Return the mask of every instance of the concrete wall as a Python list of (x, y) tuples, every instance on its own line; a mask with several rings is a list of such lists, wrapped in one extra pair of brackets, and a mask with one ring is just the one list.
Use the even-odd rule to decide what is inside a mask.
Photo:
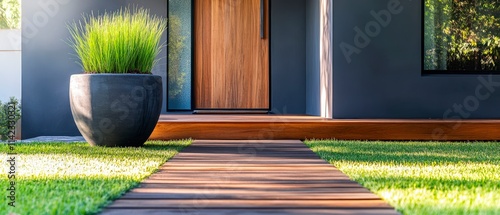
[(307, 0), (306, 3), (306, 72), (306, 113), (310, 115), (320, 115), (320, 55), (319, 43), (320, 33), (320, 9), (319, 0)]
[(273, 113), (286, 114), (305, 114), (305, 50), (305, 29), (306, 25), (305, 14), (305, 2), (310, 0), (271, 0), (271, 42), (270, 46), (271, 56), (271, 108)]
[[(422, 1), (408, 0), (334, 0), (334, 9), (334, 118), (419, 118), (423, 119), (434, 118), (438, 119), (447, 118), (467, 119), (474, 118), (500, 118), (500, 92), (499, 87), (500, 78), (497, 74), (491, 77), (475, 75), (438, 75), (422, 76), (421, 71), (421, 5)], [(391, 20), (386, 22), (386, 18), (381, 18), (384, 27), (370, 12), (379, 13), (383, 10), (391, 13)], [(357, 36), (356, 27), (367, 34), (365, 28), (368, 24), (369, 28), (368, 42), (363, 42), (363, 36)], [(375, 25), (381, 29), (377, 32)]]
[(0, 70), (0, 101), (4, 102), (8, 102), (10, 99), (10, 97), (16, 97), (17, 99), (21, 99), (21, 42), (20, 44), (21, 36), (21, 30), (14, 30), (0, 29), (0, 64), (2, 68)]
[[(23, 138), (28, 138), (45, 135), (80, 135), (71, 116), (68, 96), (70, 75), (82, 72), (80, 67), (75, 63), (76, 58), (72, 56), (73, 50), (65, 43), (70, 36), (66, 27), (67, 23), (81, 18), (81, 14), (96, 11), (115, 10), (123, 6), (131, 4), (142, 6), (151, 9), (153, 13), (163, 16), (167, 14), (167, 1), (163, 0), (115, 0), (111, 1), (93, 0), (80, 1), (76, 0), (34, 0), (27, 4), (23, 4), (23, 45), (23, 65), (22, 81), (23, 87)], [(305, 9), (305, 0), (271, 0), (271, 78), (271, 101), (273, 113), (294, 113), (301, 114), (305, 113)], [(166, 84), (166, 62), (165, 52), (159, 55), (162, 60), (152, 73), (163, 76)], [(162, 112), (166, 113), (165, 104)]]

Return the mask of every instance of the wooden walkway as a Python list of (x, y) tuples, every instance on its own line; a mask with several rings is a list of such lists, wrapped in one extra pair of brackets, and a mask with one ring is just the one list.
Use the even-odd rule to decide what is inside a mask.
[(328, 163), (322, 160), (313, 152), (301, 142), (292, 140), (240, 141), (204, 140), (206, 141), (196, 141), (161, 167), (160, 171), (147, 178), (138, 188), (133, 189), (104, 209), (102, 213), (106, 215), (132, 214), (242, 214), (398, 214), (393, 208), (367, 189), (352, 181), (344, 174)]

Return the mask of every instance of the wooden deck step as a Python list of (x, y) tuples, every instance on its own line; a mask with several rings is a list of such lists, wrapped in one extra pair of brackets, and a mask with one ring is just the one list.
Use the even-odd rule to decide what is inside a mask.
[[(317, 116), (297, 115), (278, 115), (268, 114), (264, 115), (246, 114), (231, 115), (221, 114), (210, 115), (194, 114), (172, 114), (161, 116), (150, 138), (157, 140), (182, 139), (188, 138), (218, 140), (222, 139), (231, 140), (251, 140), (274, 139), (278, 140), (289, 139), (329, 139), (352, 140), (446, 140), (500, 140), (500, 119), (461, 119), (457, 120), (451, 119), (325, 119)], [(249, 144), (249, 141), (243, 144)]]
[[(349, 178), (333, 166), (322, 160), (300, 141), (289, 140), (285, 141), (275, 141), (268, 140), (252, 142), (253, 147), (248, 148), (247, 141), (197, 141), (162, 166), (159, 172), (152, 175), (138, 186), (105, 208), (102, 213), (106, 215), (115, 214), (273, 214), (398, 214), (394, 209), (379, 197)], [(248, 151), (253, 153), (244, 153)]]
[(304, 215), (308, 214), (323, 215), (330, 215), (334, 214), (339, 215), (373, 215), (394, 214), (398, 214), (392, 209), (352, 209), (348, 210), (342, 209), (276, 209), (250, 209), (252, 210), (244, 209), (195, 209), (175, 208), (173, 209), (108, 209), (104, 210), (103, 214), (110, 215), (121, 215), (125, 214), (142, 215), (175, 215), (184, 214), (189, 215), (193, 214), (206, 215), (252, 215), (271, 214), (275, 215), (282, 214)]

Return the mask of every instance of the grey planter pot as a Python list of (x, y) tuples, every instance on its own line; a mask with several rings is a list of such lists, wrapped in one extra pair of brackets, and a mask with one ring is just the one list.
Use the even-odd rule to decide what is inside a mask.
[(95, 146), (124, 147), (138, 147), (143, 145), (145, 141), (149, 138), (158, 121), (162, 106), (162, 81), (161, 76), (140, 74), (80, 74), (71, 76), (70, 85), (70, 102), (72, 114), (75, 122), (82, 135), (89, 144)]

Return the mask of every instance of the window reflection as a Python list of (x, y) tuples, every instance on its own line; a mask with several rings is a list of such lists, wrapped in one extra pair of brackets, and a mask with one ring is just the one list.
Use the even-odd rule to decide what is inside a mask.
[(191, 1), (187, 0), (169, 0), (169, 20), (168, 33), (169, 31), (168, 48), (168, 110), (191, 110), (191, 27), (192, 12)]
[(494, 71), (500, 69), (500, 1), (496, 0), (425, 0), (424, 4), (424, 70), (473, 71)]

